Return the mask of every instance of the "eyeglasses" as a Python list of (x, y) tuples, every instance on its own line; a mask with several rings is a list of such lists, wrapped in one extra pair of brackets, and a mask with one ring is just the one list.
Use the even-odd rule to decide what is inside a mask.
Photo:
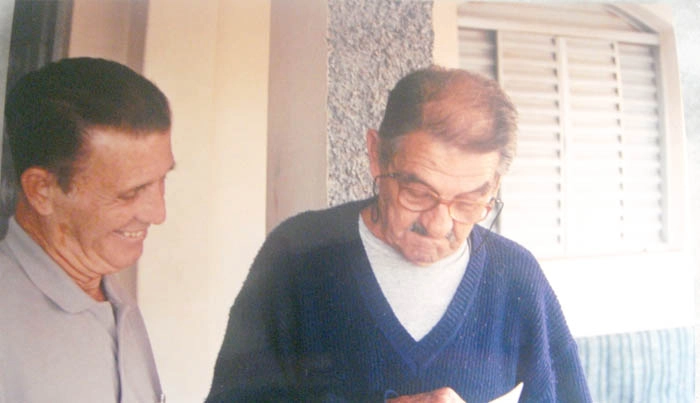
[(457, 199), (451, 200), (446, 200), (442, 198), (431, 188), (426, 184), (419, 181), (408, 178), (405, 174), (399, 173), (389, 173), (375, 177), (375, 189), (379, 179), (386, 178), (390, 178), (396, 180), (399, 187), (397, 199), (400, 205), (410, 211), (415, 212), (422, 212), (430, 210), (441, 204), (447, 205), (449, 213), (452, 219), (461, 223), (475, 223), (484, 220), (494, 207), (499, 214), (503, 204), (498, 198), (493, 198), (487, 203), (481, 203), (470, 201)]

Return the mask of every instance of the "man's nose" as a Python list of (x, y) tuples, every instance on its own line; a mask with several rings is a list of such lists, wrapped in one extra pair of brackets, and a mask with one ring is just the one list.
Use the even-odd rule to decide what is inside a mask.
[(426, 231), (429, 236), (436, 238), (444, 237), (451, 233), (453, 229), (454, 223), (449, 211), (447, 203), (439, 203), (433, 208), (422, 213), (419, 219), (420, 223)]
[(139, 207), (138, 216), (141, 221), (151, 224), (160, 224), (165, 221), (166, 215), (166, 209), (164, 197), (165, 187), (164, 180), (161, 180), (144, 189), (144, 193), (142, 195), (141, 205)]

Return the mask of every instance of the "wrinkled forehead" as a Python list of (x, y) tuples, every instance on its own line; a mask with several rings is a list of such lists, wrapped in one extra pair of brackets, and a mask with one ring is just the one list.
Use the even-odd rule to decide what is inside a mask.
[(461, 148), (439, 140), (427, 132), (416, 132), (405, 137), (391, 161), (389, 170), (395, 170), (411, 175), (431, 185), (436, 182), (461, 184), (478, 187), (497, 178), (500, 155), (499, 151), (490, 151), (484, 152)]
[(402, 159), (408, 159), (427, 154), (437, 153), (443, 158), (449, 157), (456, 161), (467, 160), (477, 154), (485, 154), (490, 153), (499, 154), (499, 147), (495, 144), (491, 144), (493, 123), (491, 119), (485, 118), (480, 118), (473, 120), (465, 120), (447, 128), (443, 126), (437, 127), (426, 127), (403, 135), (396, 138), (393, 147), (394, 153), (390, 162)]

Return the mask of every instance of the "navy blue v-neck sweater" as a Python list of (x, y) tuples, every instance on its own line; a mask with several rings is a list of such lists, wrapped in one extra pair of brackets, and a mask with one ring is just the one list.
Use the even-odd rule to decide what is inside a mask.
[[(588, 402), (590, 398), (575, 344), (567, 327), (558, 302), (534, 257), (522, 247), (496, 234), (491, 234), (482, 247), (473, 253), (464, 276), (445, 314), (432, 330), (420, 341), (413, 340), (394, 315), (374, 276), (360, 238), (357, 224), (359, 212), (370, 201), (361, 201), (321, 211), (304, 213), (286, 221), (271, 233), (258, 254), (240, 293), (230, 311), (228, 327), (218, 359), (208, 401), (382, 401), (389, 390), (404, 395), (425, 392), (448, 386), (469, 403), (487, 402), (508, 392), (520, 382), (524, 383), (520, 402)], [(470, 236), (472, 245), (480, 245), (487, 231), (476, 225)], [(415, 295), (419, 299), (428, 299), (431, 295)]]

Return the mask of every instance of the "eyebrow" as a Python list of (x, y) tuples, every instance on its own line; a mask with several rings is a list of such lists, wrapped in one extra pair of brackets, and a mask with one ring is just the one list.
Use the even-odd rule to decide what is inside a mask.
[[(466, 197), (475, 195), (480, 196), (485, 195), (490, 189), (493, 181), (489, 180), (483, 184), (475, 189), (457, 194), (453, 199), (453, 200)], [(407, 181), (419, 183), (429, 188), (433, 192), (440, 197), (442, 197), (439, 192), (436, 191), (433, 186), (432, 186), (420, 178), (416, 175), (412, 173), (400, 172), (399, 172)]]

